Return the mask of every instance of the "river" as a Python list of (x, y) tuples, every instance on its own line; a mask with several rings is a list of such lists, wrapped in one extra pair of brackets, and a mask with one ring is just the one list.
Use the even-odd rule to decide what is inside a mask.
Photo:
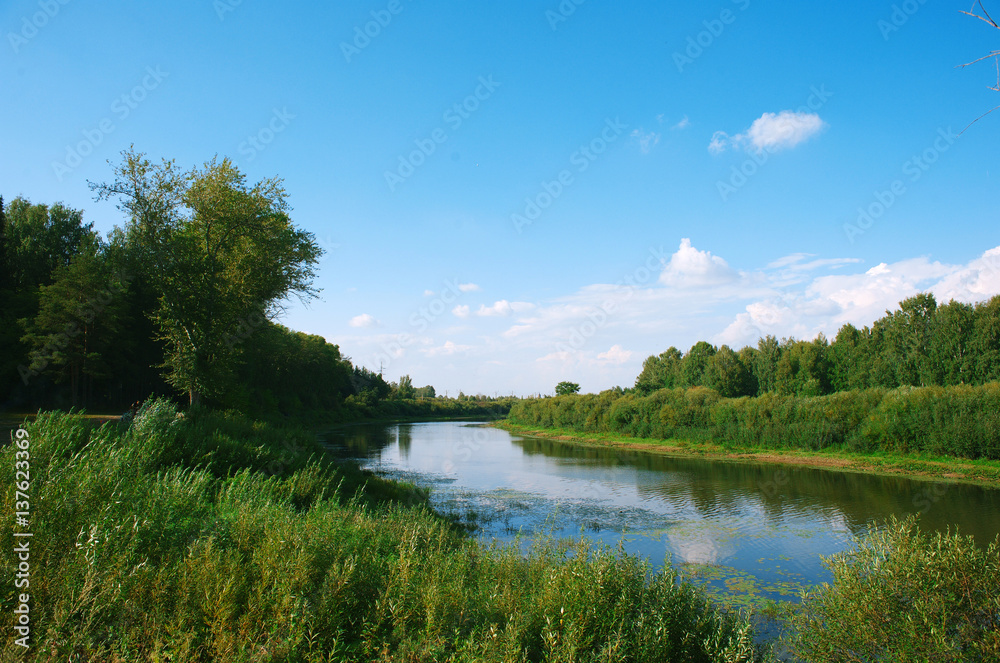
[(433, 507), (475, 526), (480, 539), (529, 545), (533, 537), (548, 535), (588, 538), (647, 558), (658, 569), (668, 560), (685, 576), (703, 584), (714, 597), (732, 606), (760, 605), (763, 599), (796, 601), (801, 590), (831, 579), (820, 558), (849, 549), (855, 537), (893, 516), (919, 513), (921, 529), (946, 531), (950, 526), (986, 545), (1000, 532), (1000, 489), (776, 465), (685, 459), (520, 436), (475, 422), (437, 422), (427, 423), (355, 426), (326, 434), (326, 442), (340, 453), (359, 459), (364, 467), (386, 476), (431, 488)]

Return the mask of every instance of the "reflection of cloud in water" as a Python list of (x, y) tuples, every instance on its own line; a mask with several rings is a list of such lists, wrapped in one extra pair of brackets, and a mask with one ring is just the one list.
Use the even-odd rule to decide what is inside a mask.
[(735, 540), (737, 533), (732, 530), (710, 522), (697, 522), (693, 521), (676, 525), (667, 529), (664, 537), (676, 563), (715, 564), (733, 555), (736, 551)]

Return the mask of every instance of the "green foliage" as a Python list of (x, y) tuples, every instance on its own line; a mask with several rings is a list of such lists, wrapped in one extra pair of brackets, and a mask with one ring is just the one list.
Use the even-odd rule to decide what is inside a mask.
[(555, 392), (557, 396), (576, 394), (580, 391), (580, 384), (564, 381), (556, 384)]
[(73, 405), (86, 404), (92, 379), (109, 376), (109, 360), (113, 344), (120, 329), (124, 302), (122, 294), (126, 286), (111, 271), (95, 238), (87, 239), (68, 265), (60, 265), (53, 270), (53, 284), (39, 286), (39, 310), (33, 320), (21, 321), (27, 332), (22, 340), (32, 347), (28, 368), (33, 375), (45, 370), (55, 374), (58, 381), (70, 381)]
[(880, 661), (884, 663), (909, 663), (913, 661), (972, 662), (1000, 661), (1000, 538), (987, 548), (978, 547), (971, 538), (949, 533), (922, 534), (912, 517), (902, 522), (893, 519), (888, 525), (863, 537), (852, 551), (824, 560), (834, 577), (832, 584), (825, 584), (807, 596), (793, 619), (796, 634), (791, 644), (799, 656), (812, 663), (840, 663), (844, 661)]
[(253, 316), (272, 317), (280, 308), (279, 303), (289, 295), (313, 296), (314, 267), (321, 252), (311, 234), (294, 228), (289, 217), (285, 192), (279, 179), (268, 179), (248, 187), (245, 176), (228, 159), (208, 161), (203, 168), (181, 173), (171, 160), (155, 165), (141, 154), (126, 150), (122, 163), (115, 168), (115, 182), (93, 186), (100, 199), (117, 199), (130, 218), (121, 239), (138, 255), (137, 262), (145, 273), (154, 275), (152, 282), (157, 289), (158, 305), (153, 314), (166, 347), (166, 380), (196, 403), (201, 395), (218, 396), (231, 386), (238, 347), (229, 341), (235, 329)]
[(766, 393), (758, 397), (722, 398), (716, 391), (705, 388), (659, 390), (649, 394), (605, 392), (598, 396), (588, 395), (524, 400), (514, 404), (508, 417), (513, 424), (656, 438), (713, 439), (723, 444), (772, 449), (839, 449), (866, 452), (924, 453), (974, 459), (1000, 460), (1000, 383), (970, 386), (854, 390), (822, 396), (799, 396), (788, 394)]
[(842, 326), (832, 344), (821, 334), (813, 341), (779, 340), (770, 335), (759, 340), (756, 348), (747, 347), (735, 352), (726, 346), (719, 348), (700, 341), (683, 356), (674, 346), (663, 353), (646, 358), (634, 389), (643, 396), (664, 388), (703, 386), (716, 390), (725, 397), (754, 396), (775, 392), (786, 395), (819, 396), (836, 392), (877, 387), (979, 385), (1000, 379), (1000, 296), (974, 306), (953, 301), (939, 307), (933, 295), (924, 292), (900, 303), (900, 308), (861, 330), (849, 324)]
[[(716, 609), (695, 586), (681, 583), (671, 569), (656, 574), (640, 559), (585, 543), (542, 540), (529, 547), (487, 547), (467, 538), (425, 508), (421, 492), (328, 461), (311, 435), (194, 408), (183, 416), (165, 400), (146, 403), (130, 428), (114, 423), (95, 428), (79, 417), (47, 413), (30, 425), (33, 498), (43, 505), (33, 516), (34, 540), (46, 543), (32, 550), (32, 613), (32, 650), (54, 660), (251, 661), (682, 661), (723, 663), (760, 660), (747, 619)], [(13, 492), (3, 492), (2, 543), (12, 549)], [(0, 450), (0, 474), (8, 486), (13, 480), (13, 446)], [(3, 605), (13, 605), (13, 566), (2, 572)], [(6, 638), (2, 657), (14, 656), (12, 638)]]

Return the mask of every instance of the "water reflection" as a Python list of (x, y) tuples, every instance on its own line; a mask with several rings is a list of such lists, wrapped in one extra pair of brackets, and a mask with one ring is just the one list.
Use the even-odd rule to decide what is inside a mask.
[(384, 426), (357, 426), (328, 434), (327, 441), (380, 472), (430, 486), (435, 508), (461, 514), (478, 525), (481, 538), (511, 541), (517, 536), (543, 532), (561, 536), (584, 536), (643, 555), (659, 566), (668, 554), (674, 564), (703, 575), (717, 589), (773, 598), (792, 598), (801, 587), (829, 579), (819, 557), (845, 550), (854, 535), (891, 516), (922, 512), (921, 527), (940, 531), (957, 526), (984, 544), (1000, 533), (1000, 491), (978, 487), (773, 465), (684, 459), (510, 435), (504, 431), (460, 421)]

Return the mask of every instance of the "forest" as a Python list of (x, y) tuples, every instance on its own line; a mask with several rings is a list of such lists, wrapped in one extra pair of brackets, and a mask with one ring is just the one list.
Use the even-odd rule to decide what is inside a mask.
[(164, 395), (223, 409), (287, 416), (322, 413), (330, 421), (382, 415), (425, 416), (506, 412), (506, 401), (479, 396), (436, 400), (433, 386), (416, 387), (408, 375), (390, 383), (380, 374), (356, 365), (322, 337), (291, 330), (274, 321), (290, 298), (308, 299), (316, 295), (311, 284), (321, 252), (312, 235), (292, 225), (285, 190), (277, 178), (252, 184), (227, 160), (207, 162), (204, 167), (182, 172), (173, 162), (151, 163), (144, 155), (126, 151), (111, 183), (90, 184), (97, 198), (116, 201), (126, 220), (103, 238), (78, 210), (59, 204), (34, 203), (20, 196), (0, 205), (0, 411), (28, 412), (43, 408), (84, 408), (92, 411), (123, 412), (134, 402)]
[(969, 385), (980, 385), (1000, 379), (1000, 295), (975, 305), (953, 301), (939, 305), (932, 293), (922, 293), (902, 301), (898, 308), (860, 330), (852, 324), (843, 325), (831, 343), (821, 334), (811, 341), (763, 337), (756, 346), (735, 351), (725, 345), (718, 347), (703, 341), (697, 343), (685, 354), (673, 346), (661, 354), (648, 357), (635, 384), (635, 392), (645, 395), (659, 389), (706, 387), (724, 397), (757, 396), (767, 393), (803, 396), (818, 396), (857, 389)]
[(595, 395), (568, 394), (516, 403), (508, 420), (516, 426), (554, 428), (663, 439), (710, 440), (730, 447), (775, 449), (842, 450), (863, 453), (918, 453), (974, 459), (1000, 460), (1000, 300), (999, 296), (973, 306), (953, 301), (939, 306), (932, 294), (923, 293), (903, 301), (898, 308), (862, 330), (845, 324), (831, 344), (821, 335), (811, 342), (767, 337), (738, 351), (699, 341), (685, 355), (673, 347), (646, 360), (633, 388), (608, 390)]

